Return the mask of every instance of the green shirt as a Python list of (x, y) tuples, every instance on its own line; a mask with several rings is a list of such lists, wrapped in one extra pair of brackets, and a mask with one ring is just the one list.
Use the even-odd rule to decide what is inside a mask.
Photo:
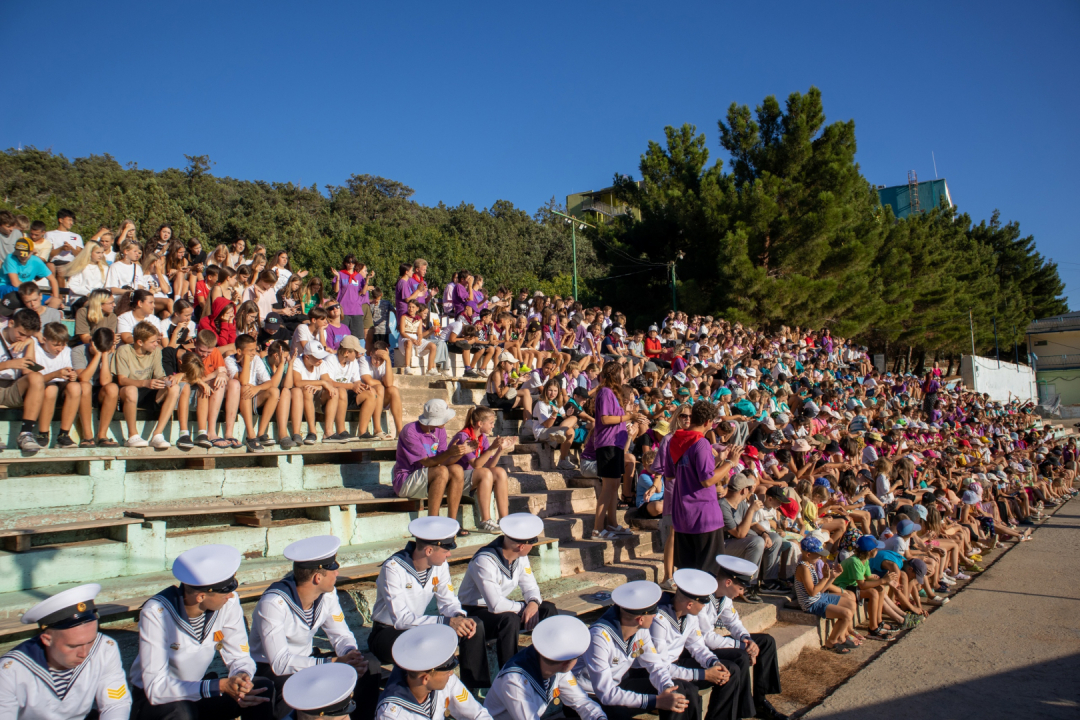
[(847, 589), (855, 587), (859, 581), (869, 579), (872, 575), (868, 561), (864, 561), (853, 555), (843, 561), (841, 564), (843, 570), (841, 574), (833, 583), (843, 589)]

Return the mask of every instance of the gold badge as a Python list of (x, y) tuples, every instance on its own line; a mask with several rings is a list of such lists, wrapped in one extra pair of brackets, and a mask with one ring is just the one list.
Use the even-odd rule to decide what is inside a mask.
[(449, 709), (450, 699), (448, 696), (445, 701), (445, 709), (444, 713), (445, 717), (450, 717), (451, 714)]
[(406, 589), (412, 589), (412, 587), (413, 587), (411, 583), (409, 583), (405, 585)]
[(223, 643), (219, 642), (215, 644), (215, 650), (219, 652), (221, 651), (223, 647)]
[(344, 617), (343, 613), (338, 613), (340, 614), (334, 614), (332, 615), (332, 619), (336, 622), (342, 622), (344, 621)]
[(5, 662), (2, 669), (6, 669), (10, 668), (13, 663), (13, 661), (8, 660), (10, 661)]
[(122, 699), (127, 693), (126, 685), (123, 684), (116, 688), (106, 688), (108, 698), (114, 700)]
[(81, 602), (76, 605), (76, 607), (77, 611), (81, 613), (82, 612), (86, 612), (85, 611), (87, 607), (86, 603), (82, 602)]
[(559, 700), (560, 691), (558, 687), (556, 687), (553, 692), (553, 704), (559, 705), (561, 701)]
[(170, 645), (170, 648), (175, 651), (179, 650), (181, 648), (180, 647), (179, 643), (174, 643)]
[(108, 640), (106, 641), (107, 645), (112, 646), (114, 645), (114, 642), (112, 640)]

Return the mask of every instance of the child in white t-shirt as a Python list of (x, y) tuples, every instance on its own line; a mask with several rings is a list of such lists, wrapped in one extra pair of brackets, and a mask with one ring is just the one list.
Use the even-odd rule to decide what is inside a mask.
[[(256, 339), (245, 333), (236, 339), (236, 355), (226, 358), (226, 368), (230, 380), (240, 377), (240, 397), (239, 410), (245, 424), (246, 436), (245, 444), (250, 452), (261, 452), (266, 444), (272, 444), (268, 432), (269, 423), (274, 416), (280, 397), (279, 383), (288, 363), (281, 363), (272, 375), (259, 353)], [(259, 409), (260, 417), (257, 429), (253, 420), (255, 408)], [(286, 429), (280, 429), (283, 434)]]
[(78, 375), (72, 366), (70, 349), (67, 344), (70, 337), (66, 326), (61, 323), (48, 323), (43, 329), (41, 342), (35, 341), (35, 356), (46, 385), (38, 423), (39, 431), (37, 439), (38, 444), (47, 447), (50, 428), (58, 397), (62, 394), (64, 399), (61, 411), (60, 431), (57, 437), (57, 447), (65, 449), (75, 448), (76, 444), (69, 435), (80, 405), (82, 387), (78, 381)]

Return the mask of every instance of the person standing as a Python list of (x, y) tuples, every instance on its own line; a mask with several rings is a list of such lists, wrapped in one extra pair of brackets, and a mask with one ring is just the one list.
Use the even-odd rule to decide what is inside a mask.
[[(708, 401), (700, 400), (691, 407), (690, 428), (676, 431), (668, 447), (668, 466), (674, 468), (675, 476), (672, 497), (672, 521), (674, 532), (674, 565), (679, 568), (695, 568), (715, 575), (718, 568), (714, 558), (724, 552), (723, 515), (718, 502), (717, 493), (726, 483), (734, 461), (726, 459), (718, 465), (710, 444), (704, 435), (712, 426), (718, 412), (717, 408)], [(738, 457), (729, 447), (728, 453)]]
[(38, 603), (20, 618), (23, 625), (37, 624), (41, 631), (37, 636), (21, 643), (0, 658), (0, 717), (22, 720), (83, 720), (95, 708), (94, 716), (100, 720), (128, 720), (131, 708), (131, 699), (116, 642), (99, 632), (98, 615), (94, 602), (101, 588), (100, 584), (86, 584), (62, 592)]
[(597, 472), (601, 485), (594, 518), (593, 539), (617, 540), (632, 535), (632, 531), (619, 525), (617, 519), (618, 494), (625, 468), (626, 424), (637, 420), (641, 415), (624, 412), (620, 397), (623, 379), (623, 366), (616, 362), (608, 362), (603, 368), (601, 375), (601, 386), (596, 395), (595, 412), (596, 423), (593, 432), (593, 445), (596, 454)]
[(365, 327), (363, 306), (368, 300), (367, 296), (368, 270), (366, 266), (357, 262), (356, 257), (352, 254), (348, 254), (344, 259), (341, 270), (337, 271), (332, 281), (342, 313), (342, 318), (350, 333), (358, 338), (363, 339), (365, 335)]

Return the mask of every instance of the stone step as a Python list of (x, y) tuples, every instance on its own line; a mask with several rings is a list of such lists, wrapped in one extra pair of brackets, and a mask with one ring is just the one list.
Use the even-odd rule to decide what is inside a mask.
[[(563, 541), (588, 539), (594, 527), (595, 509), (595, 503), (592, 512), (566, 514), (553, 517), (545, 518), (545, 536), (558, 538)], [(635, 533), (652, 538), (655, 533), (656, 544), (659, 551), (659, 534), (651, 531), (643, 531), (635, 530)], [(625, 526), (625, 510), (617, 510), (617, 519), (620, 525)], [(587, 489), (578, 489), (580, 493)]]
[(579, 513), (586, 513), (595, 511), (596, 498), (592, 490), (577, 488), (570, 488), (518, 494), (510, 497), (510, 512), (529, 512), (542, 518)]
[(774, 638), (777, 648), (778, 664), (781, 669), (794, 662), (804, 649), (820, 647), (818, 628), (800, 624), (791, 624), (783, 622), (779, 622), (767, 628), (767, 632)]
[(662, 563), (662, 554), (655, 553), (649, 540), (637, 534), (613, 541), (597, 540), (582, 540), (560, 541), (559, 549), (562, 574), (569, 575), (630, 561), (639, 561), (650, 566), (656, 576), (655, 581), (659, 581), (658, 573)]
[(567, 488), (566, 478), (560, 473), (556, 472), (526, 471), (511, 471), (508, 477), (509, 493), (513, 495), (563, 489)]

